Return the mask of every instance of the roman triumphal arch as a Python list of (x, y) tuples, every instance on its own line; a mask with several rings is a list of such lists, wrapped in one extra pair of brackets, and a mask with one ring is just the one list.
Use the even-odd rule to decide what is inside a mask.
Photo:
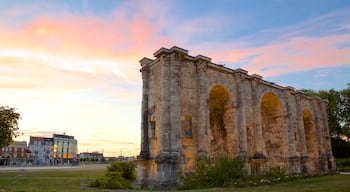
[(159, 188), (173, 188), (176, 183), (176, 175), (178, 171), (187, 172), (195, 170), (195, 163), (198, 158), (209, 158), (214, 159), (221, 156), (241, 157), (245, 162), (245, 166), (251, 174), (258, 174), (271, 166), (277, 166), (285, 168), (288, 173), (297, 173), (335, 170), (335, 164), (331, 149), (326, 110), (327, 101), (307, 96), (291, 87), (285, 87), (266, 81), (259, 75), (249, 75), (247, 71), (240, 69), (234, 70), (212, 63), (210, 58), (200, 55), (194, 57), (189, 55), (187, 50), (177, 47), (173, 47), (169, 49), (163, 48), (154, 53), (155, 59), (144, 58), (140, 61), (143, 84), (142, 105), (141, 140), (141, 151), (137, 161), (138, 176), (135, 184), (142, 187)]

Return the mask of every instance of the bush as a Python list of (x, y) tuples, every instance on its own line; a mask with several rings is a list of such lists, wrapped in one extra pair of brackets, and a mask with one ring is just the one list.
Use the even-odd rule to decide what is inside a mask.
[(120, 172), (122, 177), (128, 180), (135, 180), (136, 178), (136, 172), (135, 170), (136, 166), (135, 162), (126, 162), (116, 161), (112, 161), (108, 167), (107, 168), (107, 172)]
[(105, 189), (132, 189), (132, 185), (131, 187), (132, 181), (126, 179), (122, 177), (120, 172), (107, 172), (105, 175), (98, 178), (96, 180), (91, 186), (93, 187), (97, 187)]
[(233, 158), (226, 157), (222, 157), (217, 159), (217, 161), (213, 163), (205, 159), (197, 161), (196, 167), (196, 171), (185, 176), (180, 172), (180, 182), (182, 185), (177, 187), (180, 189), (196, 189), (203, 188), (226, 187), (246, 187), (268, 185), (299, 179), (317, 176), (321, 176), (324, 174), (313, 174), (309, 175), (299, 174), (286, 175), (286, 168), (278, 166), (274, 167), (270, 167), (260, 175), (248, 175), (242, 160)]
[(244, 164), (242, 160), (226, 157), (220, 157), (215, 163), (214, 167), (208, 171), (208, 175), (210, 179), (212, 184), (215, 186), (221, 186), (225, 187), (227, 186), (231, 186), (234, 181), (245, 179), (247, 175), (247, 171), (244, 168)]
[(133, 182), (136, 178), (136, 173), (135, 168), (136, 166), (134, 162), (126, 162), (114, 161), (110, 163), (110, 164), (107, 168), (107, 172), (105, 175), (98, 178), (93, 182), (89, 185), (92, 187), (97, 187), (105, 189), (132, 189), (132, 184)]
[(337, 170), (340, 171), (349, 171), (350, 169), (350, 158), (343, 159), (337, 158), (336, 160)]
[(222, 187), (233, 186), (235, 181), (245, 179), (247, 175), (247, 171), (244, 169), (244, 165), (243, 161), (234, 158), (226, 157), (218, 158), (216, 162), (212, 164), (208, 160), (204, 159), (198, 160), (196, 166), (196, 171), (185, 176), (180, 178), (182, 181), (182, 186), (179, 186), (179, 189), (188, 189), (218, 187)]

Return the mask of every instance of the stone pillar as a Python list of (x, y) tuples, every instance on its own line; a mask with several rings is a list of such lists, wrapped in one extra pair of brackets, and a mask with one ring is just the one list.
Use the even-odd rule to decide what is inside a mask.
[(166, 151), (166, 152), (170, 151), (170, 128), (171, 130), (170, 123), (170, 56), (167, 54), (163, 54), (160, 58), (160, 64), (162, 65), (161, 69), (162, 83), (162, 89), (160, 90), (161, 98), (161, 102), (160, 100), (161, 106), (161, 110), (160, 114), (162, 114), (160, 117), (160, 138), (159, 145), (160, 143), (159, 149), (160, 153)]
[(143, 87), (142, 94), (142, 107), (141, 111), (142, 115), (141, 122), (141, 150), (140, 154), (138, 158), (141, 159), (148, 159), (150, 158), (149, 147), (149, 141), (148, 130), (149, 132), (148, 123), (148, 104), (149, 84), (150, 69), (149, 65), (153, 60), (145, 58), (144, 58), (140, 61), (142, 68), (141, 67), (140, 71), (142, 74)]
[(140, 72), (142, 73), (143, 88), (142, 93), (141, 126), (141, 150), (140, 154), (137, 159), (136, 164), (137, 162), (137, 170), (138, 174), (134, 184), (139, 187), (144, 187), (150, 185), (154, 182), (155, 178), (155, 174), (152, 174), (154, 169), (152, 165), (154, 165), (150, 159), (149, 143), (149, 139), (148, 130), (149, 132), (148, 123), (148, 105), (149, 83), (150, 69), (149, 65), (154, 61), (148, 58), (144, 58), (140, 60), (141, 66)]
[(172, 48), (168, 54), (162, 56), (162, 76), (163, 78), (161, 95), (162, 93), (161, 122), (160, 154), (156, 157), (157, 169), (157, 181), (156, 188), (161, 189), (171, 189), (176, 187), (176, 173), (183, 168), (184, 158), (181, 152), (181, 116), (180, 111), (181, 107), (180, 98), (180, 85), (181, 81), (180, 70), (181, 65), (180, 61), (181, 51), (178, 51), (177, 48)]
[(301, 155), (301, 171), (304, 173), (309, 173), (310, 171), (309, 158), (307, 153), (306, 144), (306, 140), (304, 124), (303, 117), (303, 109), (301, 101), (301, 97), (300, 93), (297, 93), (296, 95), (297, 119), (297, 123), (300, 147)]
[(237, 73), (236, 76), (237, 85), (238, 93), (238, 120), (239, 140), (239, 147), (240, 145), (239, 154), (240, 152), (239, 156), (245, 159), (247, 158), (247, 150), (248, 152), (247, 145), (247, 137), (246, 118), (246, 108), (245, 97), (244, 79), (245, 79), (243, 74)]
[(320, 113), (321, 107), (319, 101), (321, 100), (318, 98), (313, 98), (312, 103), (313, 110), (315, 115), (315, 122), (316, 134), (318, 150), (318, 160), (317, 165), (318, 163), (318, 168), (316, 169), (323, 171), (327, 171), (327, 161), (326, 156), (324, 150), (323, 139), (322, 128), (321, 124)]
[(294, 129), (293, 115), (293, 111), (292, 106), (290, 101), (292, 100), (292, 93), (294, 89), (290, 87), (286, 87), (284, 91), (284, 95), (286, 107), (286, 127), (287, 131), (288, 145), (289, 173), (296, 173), (300, 172), (300, 165), (298, 161), (298, 158), (296, 154), (296, 147)]
[(321, 112), (320, 112), (323, 117), (323, 122), (320, 122), (323, 124), (324, 130), (324, 135), (325, 141), (324, 139), (325, 145), (325, 152), (327, 157), (328, 163), (328, 171), (334, 171), (336, 170), (336, 166), (335, 159), (332, 152), (330, 134), (328, 122), (327, 112), (326, 107), (327, 109), (328, 101), (326, 100), (321, 100)]
[(264, 171), (267, 159), (264, 153), (265, 149), (265, 144), (263, 138), (262, 130), (261, 115), (261, 104), (258, 89), (257, 80), (254, 76), (251, 81), (252, 87), (252, 94), (253, 114), (254, 127), (255, 137), (255, 152), (253, 158), (250, 162), (251, 169), (251, 173), (257, 175), (261, 174)]
[(170, 124), (171, 130), (170, 134), (171, 144), (170, 149), (172, 152), (174, 151), (178, 152), (182, 150), (182, 143), (181, 114), (181, 101), (180, 103), (181, 91), (180, 87), (181, 85), (181, 54), (178, 52), (172, 52), (170, 56), (170, 64), (171, 62), (170, 69)]
[(253, 114), (254, 123), (255, 141), (255, 150), (254, 159), (264, 159), (266, 158), (264, 154), (264, 143), (262, 131), (261, 114), (260, 106), (261, 106), (260, 100), (258, 95), (258, 91), (257, 82), (255, 78), (253, 78), (251, 84), (252, 82), (252, 94), (253, 100), (252, 98), (253, 104)]
[(197, 120), (197, 132), (198, 154), (198, 158), (207, 157), (209, 154), (209, 148), (210, 144), (208, 130), (209, 125), (208, 122), (209, 118), (208, 105), (208, 86), (206, 72), (207, 68), (207, 64), (211, 61), (209, 60), (211, 59), (199, 56), (198, 56), (194, 59), (196, 59), (197, 73), (197, 87), (198, 85), (197, 94), (198, 101)]

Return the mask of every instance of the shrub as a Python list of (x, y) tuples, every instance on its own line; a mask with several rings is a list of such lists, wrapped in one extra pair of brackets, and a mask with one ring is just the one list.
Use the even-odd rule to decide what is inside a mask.
[(97, 187), (105, 189), (132, 189), (132, 184), (133, 182), (136, 178), (136, 173), (135, 168), (136, 166), (134, 162), (126, 162), (114, 161), (110, 163), (110, 164), (107, 168), (107, 172), (105, 175), (98, 178), (93, 182), (89, 185), (92, 187)]
[(231, 186), (234, 181), (245, 179), (247, 175), (247, 171), (244, 168), (244, 162), (241, 160), (233, 158), (227, 157), (221, 157), (215, 162), (214, 167), (211, 168), (213, 169), (209, 169), (208, 177), (211, 179), (211, 183), (216, 187), (221, 186), (225, 187), (226, 186)]
[(181, 178), (182, 182), (182, 186), (179, 186), (179, 189), (188, 189), (218, 187), (233, 186), (236, 181), (245, 179), (247, 175), (246, 169), (245, 171), (243, 161), (235, 158), (226, 157), (218, 158), (216, 162), (212, 163), (206, 159), (202, 159), (197, 162), (196, 167), (196, 171), (185, 176)]
[(343, 159), (337, 158), (336, 160), (337, 170), (340, 171), (349, 171), (350, 169), (350, 158)]
[(132, 188), (131, 183), (132, 185), (132, 181), (126, 179), (122, 177), (120, 172), (107, 172), (105, 175), (98, 178), (96, 180), (91, 186), (97, 187), (105, 189), (130, 189)]
[(107, 172), (120, 172), (122, 177), (128, 180), (135, 180), (136, 178), (136, 172), (135, 170), (136, 166), (135, 162), (130, 162), (112, 161), (108, 167), (107, 168)]

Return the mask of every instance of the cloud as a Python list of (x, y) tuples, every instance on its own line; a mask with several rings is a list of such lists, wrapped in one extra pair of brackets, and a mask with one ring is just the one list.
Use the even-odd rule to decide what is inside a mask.
[(221, 50), (212, 52), (212, 58), (221, 62), (227, 63), (234, 67), (243, 67), (251, 73), (255, 73), (267, 76), (271, 76), (278, 75), (324, 67), (338, 66), (346, 64), (350, 64), (350, 47), (338, 47), (345, 42), (350, 42), (350, 34), (345, 34), (343, 35), (331, 35), (324, 37), (318, 37), (314, 38), (306, 37), (297, 37), (289, 39), (283, 42), (273, 43), (268, 45), (248, 48), (244, 49), (237, 49), (221, 51)]
[(256, 73), (265, 76), (273, 76), (304, 71), (317, 68), (340, 66), (350, 64), (350, 32), (342, 30), (348, 21), (342, 17), (348, 14), (349, 8), (346, 8), (339, 11), (307, 20), (303, 22), (286, 27), (270, 29), (264, 29), (252, 35), (237, 39), (233, 39), (226, 42), (207, 42), (202, 44), (194, 45), (196, 51), (197, 50), (204, 47), (205, 51), (200, 53), (212, 58), (213, 62), (218, 62), (223, 63), (232, 68), (244, 68), (251, 74)]
[[(48, 13), (36, 15), (33, 19), (24, 21), (18, 25), (12, 26), (7, 23), (0, 25), (0, 49), (5, 49), (9, 51), (15, 52), (19, 49), (29, 54), (26, 59), (32, 60), (36, 59), (47, 63), (50, 67), (70, 71), (79, 71), (83, 73), (98, 74), (106, 74), (109, 76), (111, 71), (115, 75), (133, 82), (139, 76), (138, 71), (139, 65), (137, 61), (145, 55), (157, 49), (166, 41), (164, 37), (158, 38), (154, 36), (160, 31), (159, 23), (150, 20), (153, 19), (151, 9), (144, 4), (131, 16), (126, 13), (130, 3), (125, 3), (125, 5), (117, 9), (107, 17), (89, 16), (80, 16), (62, 11), (58, 14), (52, 13)], [(13, 57), (22, 57), (18, 54)], [(20, 13), (15, 10), (15, 15)]]

